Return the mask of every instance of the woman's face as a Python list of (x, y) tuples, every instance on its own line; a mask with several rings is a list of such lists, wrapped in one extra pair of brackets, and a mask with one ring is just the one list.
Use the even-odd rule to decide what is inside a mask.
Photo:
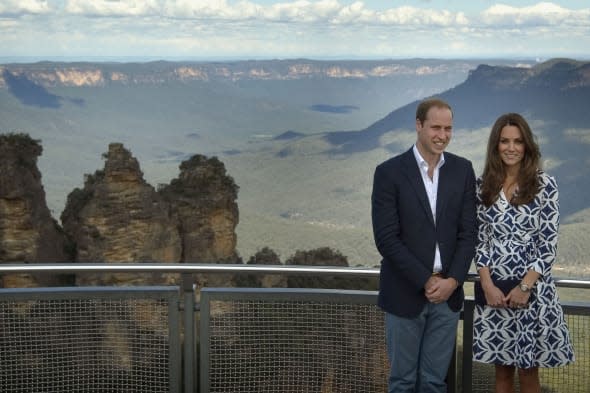
[(506, 125), (501, 131), (498, 147), (499, 154), (505, 166), (509, 167), (520, 166), (525, 154), (525, 146), (520, 129), (518, 127), (511, 125)]

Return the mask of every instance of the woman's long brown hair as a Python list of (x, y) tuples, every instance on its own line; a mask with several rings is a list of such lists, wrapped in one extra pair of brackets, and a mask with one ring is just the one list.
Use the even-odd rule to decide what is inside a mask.
[(518, 191), (510, 202), (515, 205), (528, 203), (533, 200), (540, 187), (538, 175), (540, 169), (540, 159), (541, 155), (540, 150), (530, 127), (526, 120), (519, 113), (508, 113), (500, 116), (493, 125), (489, 138), (487, 148), (487, 155), (482, 177), (481, 198), (485, 206), (490, 206), (497, 200), (504, 181), (506, 177), (506, 170), (498, 150), (499, 143), (502, 129), (509, 125), (517, 127), (520, 131), (525, 147), (524, 156), (519, 171), (517, 179), (518, 187)]

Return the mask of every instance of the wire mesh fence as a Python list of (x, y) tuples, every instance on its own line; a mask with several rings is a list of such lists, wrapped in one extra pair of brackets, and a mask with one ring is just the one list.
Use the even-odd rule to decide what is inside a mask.
[(385, 392), (388, 369), (383, 336), (383, 315), (373, 303), (361, 304), (324, 292), (312, 295), (308, 292), (290, 292), (271, 295), (266, 299), (245, 297), (232, 300), (215, 300), (207, 308), (210, 315), (202, 321), (201, 330), (206, 357), (201, 357), (205, 371), (202, 375), (208, 379), (202, 387), (202, 392), (367, 392)]
[(169, 296), (162, 298), (135, 298), (118, 290), (116, 297), (103, 297), (97, 292), (78, 292), (67, 297), (62, 294), (35, 292), (35, 299), (30, 300), (31, 291), (22, 292), (19, 297), (12, 292), (10, 297), (3, 293), (0, 299), (0, 392), (7, 393), (83, 392), (170, 392), (170, 347)]

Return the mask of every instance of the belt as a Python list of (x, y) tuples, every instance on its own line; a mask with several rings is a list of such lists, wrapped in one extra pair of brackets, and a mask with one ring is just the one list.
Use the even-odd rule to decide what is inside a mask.
[(432, 276), (436, 277), (440, 277), (443, 276), (442, 272), (432, 272)]

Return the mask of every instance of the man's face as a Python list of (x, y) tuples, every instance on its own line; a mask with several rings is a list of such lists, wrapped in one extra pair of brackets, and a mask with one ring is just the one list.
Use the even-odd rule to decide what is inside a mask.
[(424, 159), (437, 158), (442, 154), (450, 142), (452, 134), (452, 113), (448, 108), (440, 107), (433, 107), (428, 110), (426, 118), (423, 123), (416, 119), (417, 142), (417, 146)]

